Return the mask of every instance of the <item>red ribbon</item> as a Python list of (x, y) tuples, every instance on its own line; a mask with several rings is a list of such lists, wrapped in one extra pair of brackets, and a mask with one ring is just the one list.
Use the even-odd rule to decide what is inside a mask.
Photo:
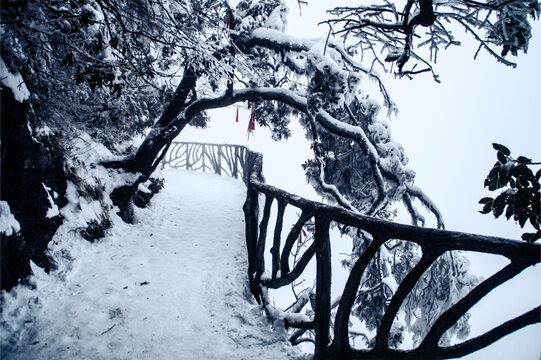
[(248, 125), (247, 134), (249, 139), (250, 134), (254, 131), (255, 131), (255, 127), (256, 111), (255, 107), (252, 103), (251, 110), (251, 114), (250, 119)]
[(318, 143), (319, 142), (315, 141), (311, 144), (310, 148), (313, 150), (315, 159), (320, 163), (320, 165), (324, 167), (324, 165), (322, 161), (317, 154)]
[(299, 239), (298, 241), (300, 245), (302, 242), (302, 240), (303, 234), (305, 238), (307, 234), (305, 230), (303, 229), (305, 228), (302, 228), (300, 233), (299, 235)]
[(226, 21), (226, 25), (227, 29), (233, 29), (234, 25), (234, 17), (232, 11), (229, 11), (227, 17)]

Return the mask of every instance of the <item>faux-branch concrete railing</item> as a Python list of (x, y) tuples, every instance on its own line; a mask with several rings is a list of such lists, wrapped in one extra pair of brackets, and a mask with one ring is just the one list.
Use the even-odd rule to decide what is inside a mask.
[[(265, 183), (262, 174), (262, 155), (251, 151), (242, 146), (194, 143), (173, 143), (163, 163), (172, 167), (181, 167), (191, 170), (211, 171), (236, 178), (242, 177), (247, 187), (247, 198), (244, 206), (248, 260), (248, 278), (251, 292), (258, 302), (263, 304), (271, 317), (283, 321), (286, 327), (295, 329), (290, 336), (290, 341), (296, 345), (306, 331), (313, 331), (315, 335), (315, 359), (446, 359), (460, 357), (478, 350), (521, 328), (541, 321), (541, 306), (537, 307), (492, 329), (486, 333), (453, 346), (441, 347), (439, 341), (446, 331), (480, 300), (495, 288), (541, 260), (541, 244), (493, 237), (410, 226), (359, 215), (345, 209), (305, 199)], [(419, 279), (441, 254), (454, 250), (471, 251), (504, 256), (510, 261), (508, 265), (473, 288), (470, 292), (439, 316), (418, 347), (410, 350), (391, 349), (388, 342), (392, 324), (402, 304)], [(409, 272), (401, 282), (386, 309), (376, 335), (374, 346), (368, 350), (353, 349), (349, 342), (349, 321), (354, 302), (365, 270), (382, 245), (389, 239), (398, 239), (415, 243), (422, 249), (421, 259)], [(360, 229), (371, 234), (374, 238), (352, 267), (343, 293), (337, 302), (331, 304), (330, 290), (331, 278), (331, 244), (329, 232), (331, 222)], [(315, 255), (316, 261), (316, 293), (301, 294), (287, 312), (274, 308), (269, 298), (268, 289), (281, 287), (289, 285), (298, 278)], [(303, 227), (313, 218), (315, 223), (314, 241), (290, 270), (289, 261), (293, 245), (300, 235)], [(264, 253), (272, 202), (276, 199), (278, 203), (277, 216), (271, 251), (272, 259), (271, 270), (266, 272)], [(303, 211), (282, 244), (283, 217), (286, 206), (293, 206)], [(315, 299), (313, 319), (308, 319), (299, 313), (311, 298)], [(259, 194), (265, 195), (263, 214), (259, 221)], [(331, 309), (337, 307), (336, 315), (331, 330)]]

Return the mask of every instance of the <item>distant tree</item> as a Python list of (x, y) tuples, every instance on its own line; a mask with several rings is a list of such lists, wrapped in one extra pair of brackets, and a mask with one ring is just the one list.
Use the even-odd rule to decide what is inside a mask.
[(493, 146), (497, 153), (497, 160), (484, 182), (484, 186), (492, 191), (504, 188), (496, 198), (488, 197), (482, 198), (478, 203), (483, 204), (483, 208), (480, 212), (484, 214), (492, 213), (496, 219), (504, 213), (508, 221), (511, 217), (523, 228), (528, 221), (536, 231), (535, 233), (522, 233), (522, 239), (527, 241), (532, 242), (541, 238), (540, 223), (541, 225), (541, 188), (540, 184), (541, 172), (541, 168), (534, 174), (531, 167), (535, 165), (541, 165), (539, 162), (535, 163), (531, 159), (521, 156), (515, 159), (511, 156), (511, 152), (506, 146), (494, 143)]
[[(397, 75), (411, 77), (428, 71), (438, 80), (432, 67), (441, 48), (459, 44), (446, 23), (453, 22), (461, 26), (486, 50), (500, 62), (513, 66), (504, 56), (526, 50), (531, 36), (529, 21), (540, 14), (537, 0), (455, 1), (408, 0), (401, 10), (395, 2), (336, 8), (328, 13), (329, 37), (320, 39), (301, 39), (285, 34), (287, 8), (281, 0), (240, 0), (234, 9), (222, 0), (44, 0), (35, 2), (3, 1), (2, 6), (2, 57), (10, 71), (21, 74), (31, 93), (31, 102), (39, 113), (42, 125), (65, 131), (67, 137), (90, 131), (98, 141), (114, 146), (118, 139), (128, 140), (138, 133), (146, 134), (137, 149), (119, 148), (119, 160), (101, 162), (104, 166), (134, 174), (136, 179), (116, 188), (110, 195), (125, 221), (131, 221), (131, 202), (139, 184), (146, 181), (159, 164), (173, 139), (189, 124), (205, 125), (204, 111), (249, 101), (260, 124), (269, 127), (275, 139), (288, 138), (288, 122), (297, 115), (314, 150), (314, 158), (304, 163), (307, 177), (321, 195), (354, 212), (389, 219), (394, 216), (389, 205), (403, 201), (414, 225), (424, 225), (424, 219), (414, 204), (415, 198), (435, 216), (438, 227), (443, 228), (442, 216), (435, 205), (414, 183), (415, 172), (407, 167), (407, 158), (402, 147), (391, 138), (388, 122), (379, 114), (383, 106), (387, 115), (394, 112), (396, 107), (376, 69), (391, 70), (396, 63)], [(418, 260), (418, 251), (399, 241), (389, 245), (379, 255), (360, 290), (357, 315), (373, 329), (394, 287)], [(466, 277), (466, 260), (455, 254), (446, 254), (436, 266), (463, 274), (456, 278), (426, 276), (408, 304), (410, 310), (421, 310), (421, 316), (407, 321), (408, 328), (419, 333), (439, 311), (458, 298), (460, 290), (472, 285), (473, 279)], [(365, 77), (377, 81), (383, 101), (381, 106), (363, 91)], [(367, 235), (342, 229), (354, 239), (354, 259), (370, 240)], [(430, 50), (428, 59), (418, 53), (416, 48), (425, 46)], [(467, 323), (455, 333), (465, 335)], [(429, 311), (425, 305), (431, 301), (434, 305)], [(420, 93), (420, 107), (426, 96)]]

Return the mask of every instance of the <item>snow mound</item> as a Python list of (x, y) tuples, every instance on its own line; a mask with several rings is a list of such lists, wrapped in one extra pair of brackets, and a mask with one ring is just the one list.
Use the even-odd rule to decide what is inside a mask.
[(283, 334), (272, 331), (263, 311), (253, 300), (247, 288), (247, 265), (242, 208), (245, 195), (244, 185), (240, 181), (207, 174), (170, 170), (165, 172), (166, 186), (147, 209), (137, 209), (138, 224), (132, 225), (117, 222), (110, 236), (94, 244), (78, 245), (79, 249), (67, 249), (68, 253), (75, 254), (70, 271), (48, 275), (32, 263), (34, 288), (19, 286), (1, 296), (2, 309), (0, 337), (3, 357), (13, 359), (300, 359), (307, 358), (285, 340)]
[(19, 73), (13, 74), (9, 71), (6, 65), (0, 56), (0, 80), (1, 84), (11, 89), (13, 93), (16, 100), (21, 103), (29, 98), (30, 94), (22, 77)]
[(10, 236), (19, 232), (20, 230), (20, 225), (19, 223), (11, 212), (9, 205), (6, 201), (0, 201), (0, 232), (5, 234), (6, 236)]

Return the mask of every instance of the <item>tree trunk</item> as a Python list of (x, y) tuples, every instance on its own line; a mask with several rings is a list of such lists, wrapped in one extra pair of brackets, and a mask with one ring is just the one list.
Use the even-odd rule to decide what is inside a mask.
[(178, 86), (172, 99), (162, 115), (153, 126), (151, 131), (137, 150), (135, 154), (122, 161), (109, 162), (104, 164), (107, 167), (120, 168), (130, 172), (140, 173), (147, 178), (153, 170), (153, 165), (159, 154), (161, 149), (167, 145), (177, 136), (188, 122), (183, 122), (179, 125), (173, 123), (185, 106), (188, 95), (195, 88), (196, 82), (198, 77), (191, 68), (187, 68), (182, 80)]
[(9, 87), (4, 87), (1, 92), (1, 100), (0, 104), (2, 121), (1, 136), (1, 199), (7, 202), (13, 215), (20, 225), (20, 233), (9, 236), (1, 232), (1, 288), (7, 290), (16, 285), (18, 281), (31, 274), (30, 259), (48, 272), (54, 265), (46, 254), (47, 245), (64, 219), (60, 215), (48, 217), (51, 197), (59, 208), (67, 203), (65, 196), (67, 184), (64, 170), (63, 153), (54, 135), (41, 137), (37, 140), (33, 138), (30, 128), (33, 121), (33, 112), (27, 100), (22, 103), (16, 101)]
[(124, 221), (130, 223), (134, 222), (132, 204), (135, 193), (139, 184), (146, 181), (157, 167), (167, 148), (172, 141), (187, 124), (189, 120), (183, 118), (183, 121), (175, 122), (182, 110), (186, 105), (186, 101), (189, 94), (195, 87), (198, 76), (191, 68), (187, 68), (182, 80), (177, 88), (173, 97), (162, 115), (153, 126), (151, 131), (137, 150), (135, 154), (123, 160), (103, 163), (105, 167), (121, 169), (129, 172), (141, 174), (135, 183), (119, 187), (112, 192), (111, 197), (113, 203), (120, 208), (119, 214)]

